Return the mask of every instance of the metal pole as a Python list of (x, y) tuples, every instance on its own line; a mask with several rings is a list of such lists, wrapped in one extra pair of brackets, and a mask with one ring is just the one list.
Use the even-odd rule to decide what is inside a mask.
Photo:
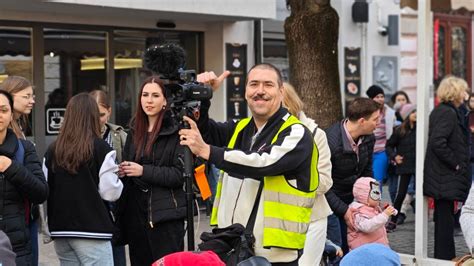
[(429, 114), (429, 93), (432, 82), (431, 80), (432, 74), (430, 74), (432, 70), (432, 30), (431, 5), (430, 0), (418, 0), (418, 27), (417, 50), (417, 118), (416, 167), (416, 200), (415, 231), (415, 256), (418, 261), (422, 261), (427, 258), (428, 226), (428, 217), (427, 200), (423, 194), (423, 185), (424, 177), (423, 173), (424, 167), (425, 152), (428, 138)]

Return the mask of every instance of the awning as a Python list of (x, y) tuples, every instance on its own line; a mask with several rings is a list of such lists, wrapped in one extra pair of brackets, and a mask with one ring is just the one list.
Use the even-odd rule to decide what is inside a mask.
[[(431, 0), (431, 10), (437, 12), (447, 12), (463, 8), (469, 11), (474, 12), (474, 1), (472, 0)], [(418, 9), (418, 1), (416, 0), (401, 0), (400, 5), (402, 8), (405, 7), (409, 7), (416, 10)]]

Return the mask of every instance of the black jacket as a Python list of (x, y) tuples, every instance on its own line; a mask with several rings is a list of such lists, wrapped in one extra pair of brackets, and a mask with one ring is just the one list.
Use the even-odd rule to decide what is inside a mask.
[[(154, 143), (151, 158), (142, 158), (137, 162), (143, 166), (143, 175), (139, 177), (128, 177), (122, 178), (125, 187), (120, 200), (119, 207), (119, 215), (125, 215), (127, 206), (134, 200), (139, 202), (143, 210), (145, 210), (143, 220), (147, 221), (147, 225), (156, 224), (162, 222), (174, 220), (180, 220), (186, 218), (186, 205), (185, 196), (183, 188), (184, 184), (182, 157), (184, 152), (183, 148), (179, 143), (178, 127), (170, 117), (166, 116), (157, 139)], [(137, 149), (133, 143), (133, 138), (134, 132), (132, 131), (127, 137), (122, 157), (124, 161), (135, 161), (135, 154), (142, 151)]]
[(335, 214), (342, 217), (347, 210), (348, 206), (353, 200), (352, 188), (355, 182), (359, 177), (373, 177), (372, 164), (372, 160), (375, 138), (373, 134), (369, 135), (361, 136), (362, 141), (359, 147), (359, 156), (353, 151), (344, 129), (343, 126), (344, 121), (336, 123), (326, 130), (328, 140), (328, 144), (331, 151), (332, 174), (333, 184), (332, 188), (326, 193), (326, 197), (331, 208)]
[(25, 218), (25, 200), (35, 204), (39, 204), (45, 201), (48, 195), (48, 187), (42, 169), (40, 161), (36, 153), (34, 145), (29, 141), (25, 140), (21, 140), (24, 150), (23, 164), (14, 160), (18, 147), (19, 142), (12, 130), (8, 129), (6, 138), (3, 144), (0, 145), (0, 154), (12, 159), (12, 163), (4, 173), (0, 173), (0, 230), (4, 231), (10, 239), (14, 251), (17, 255), (17, 260), (21, 257), (31, 254), (30, 234)]
[(50, 189), (50, 194), (48, 200), (48, 221), (49, 229), (53, 238), (79, 238), (102, 239), (111, 239), (115, 228), (112, 222), (109, 212), (99, 191), (99, 187), (101, 180), (110, 178), (117, 181), (117, 175), (113, 174), (116, 167), (115, 162), (111, 156), (113, 151), (109, 145), (103, 139), (95, 138), (93, 145), (93, 155), (88, 161), (83, 163), (77, 170), (77, 173), (72, 173), (58, 166), (54, 168), (53, 164), (55, 156), (54, 151), (55, 143), (51, 144), (45, 155), (45, 160), (44, 165), (47, 170), (48, 182)]
[(429, 124), (429, 135), (424, 168), (424, 194), (437, 199), (465, 201), (468, 195), (471, 184), (471, 172), (469, 162), (469, 142), (465, 130), (464, 119), (458, 109), (454, 107), (451, 103), (442, 103), (434, 109), (430, 115)]
[(394, 132), (386, 144), (386, 152), (392, 162), (397, 154), (403, 157), (402, 163), (396, 165), (396, 175), (407, 174), (415, 174), (416, 170), (416, 127), (411, 129), (407, 128), (407, 130), (402, 137), (401, 130), (401, 126), (396, 128)]

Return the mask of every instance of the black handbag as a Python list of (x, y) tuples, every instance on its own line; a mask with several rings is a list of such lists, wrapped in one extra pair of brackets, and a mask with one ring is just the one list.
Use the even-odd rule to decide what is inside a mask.
[(224, 228), (215, 228), (210, 232), (205, 232), (201, 234), (200, 238), (203, 242), (198, 245), (198, 250), (205, 251), (209, 250), (215, 252), (226, 265), (235, 266), (239, 263), (255, 255), (254, 249), (255, 239), (253, 235), (253, 230), (258, 209), (258, 205), (263, 189), (263, 180), (259, 186), (255, 202), (246, 227), (241, 224), (236, 223)]

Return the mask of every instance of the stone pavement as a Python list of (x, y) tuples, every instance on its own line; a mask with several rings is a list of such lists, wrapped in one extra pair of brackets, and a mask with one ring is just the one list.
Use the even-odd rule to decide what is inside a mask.
[[(389, 239), (391, 248), (397, 252), (400, 253), (413, 255), (415, 246), (415, 215), (410, 208), (407, 214), (407, 218), (404, 224), (398, 225), (395, 231), (388, 234)], [(455, 229), (455, 243), (457, 256), (461, 256), (468, 253), (468, 249), (461, 231)], [(429, 218), (428, 227), (428, 256), (433, 258), (434, 250), (434, 222)]]
[[(391, 247), (397, 252), (407, 254), (414, 254), (415, 240), (415, 215), (410, 209), (407, 214), (407, 218), (404, 224), (398, 226), (395, 232), (389, 233), (388, 235)], [(44, 266), (48, 265), (59, 265), (54, 248), (54, 243), (42, 244), (42, 239), (40, 235), (40, 265)], [(461, 256), (467, 254), (468, 250), (461, 232), (457, 231), (455, 234), (455, 241), (457, 253), (457, 256)], [(199, 236), (201, 232), (210, 230), (209, 221), (209, 217), (206, 216), (204, 211), (201, 212), (199, 227), (196, 233), (195, 243), (199, 243)], [(434, 224), (431, 219), (428, 224), (428, 253), (429, 257), (433, 257), (434, 243)], [(197, 228), (197, 217), (195, 217), (195, 225)], [(388, 191), (387, 187), (384, 187), (384, 191)], [(187, 238), (185, 238), (185, 243), (187, 242)]]

